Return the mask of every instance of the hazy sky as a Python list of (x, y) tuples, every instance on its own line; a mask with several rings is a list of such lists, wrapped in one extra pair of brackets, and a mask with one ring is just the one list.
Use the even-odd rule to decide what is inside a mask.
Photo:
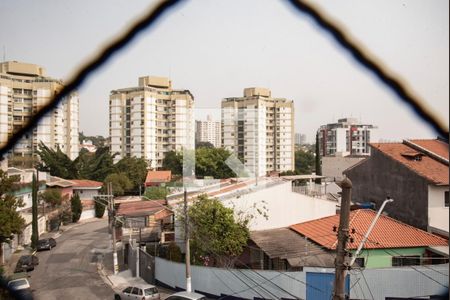
[[(258, 86), (271, 88), (273, 96), (295, 100), (296, 116), (295, 120), (296, 132), (306, 133), (310, 142), (318, 126), (346, 116), (356, 117), (379, 126), (381, 138), (391, 140), (414, 137), (419, 138), (432, 137), (436, 134), (420, 121), (372, 76), (355, 64), (351, 58), (340, 50), (329, 36), (321, 32), (309, 19), (293, 10), (284, 0), (190, 0), (173, 10), (152, 29), (145, 32), (130, 46), (94, 75), (80, 91), (80, 130), (89, 135), (108, 135), (108, 102), (110, 90), (137, 85), (138, 76), (146, 75), (169, 76), (175, 88), (188, 89), (194, 94), (197, 108), (220, 108), (220, 102), (223, 97), (241, 96), (245, 87)], [(359, 0), (346, 1), (323, 0), (317, 1), (329, 15), (338, 20), (392, 70), (406, 80), (416, 93), (428, 103), (448, 126), (449, 96), (449, 2), (445, 0), (396, 1), (390, 0), (375, 1)], [(57, 0), (0, 0), (0, 42), (2, 57), (6, 48), (6, 60), (15, 60), (39, 64), (45, 67), (49, 76), (63, 79), (68, 77), (78, 65), (132, 20), (145, 11), (155, 1), (125, 0), (65, 1)]]

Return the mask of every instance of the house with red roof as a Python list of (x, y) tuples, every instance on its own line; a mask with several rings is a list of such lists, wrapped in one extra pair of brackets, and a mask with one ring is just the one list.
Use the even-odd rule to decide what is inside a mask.
[(174, 213), (165, 205), (167, 204), (165, 200), (154, 200), (150, 201), (124, 201), (117, 204), (116, 211), (116, 215), (121, 218), (123, 223), (118, 233), (118, 238), (125, 241), (129, 239), (135, 239), (142, 242), (159, 242), (164, 243), (174, 241)]
[(416, 227), (445, 237), (449, 237), (449, 142), (439, 139), (431, 140), (406, 140), (401, 143), (371, 143), (371, 156), (365, 160), (344, 171), (353, 184), (352, 193), (352, 199), (364, 202), (373, 202), (377, 209), (388, 196), (395, 200), (386, 207), (385, 211), (389, 216)]
[[(448, 263), (448, 240), (406, 224), (385, 215), (381, 215), (376, 224), (355, 263), (361, 267), (370, 268), (379, 268), (431, 264)], [(340, 215), (335, 215), (290, 226), (290, 229), (318, 245), (324, 250), (328, 250), (330, 254), (335, 253), (338, 244), (337, 235), (337, 229), (339, 225)], [(367, 231), (376, 215), (375, 211), (368, 209), (361, 209), (350, 212), (349, 232), (350, 238), (346, 248), (354, 254), (360, 243)]]
[(95, 217), (94, 198), (99, 195), (101, 187), (104, 183), (90, 180), (69, 180), (73, 183), (72, 188), (74, 194), (78, 194), (82, 203), (83, 209), (80, 219), (81, 220)]
[(164, 170), (160, 170), (162, 171), (148, 171), (145, 182), (145, 187), (160, 186), (164, 186), (165, 184), (170, 182), (172, 178), (172, 175), (170, 170), (166, 171)]

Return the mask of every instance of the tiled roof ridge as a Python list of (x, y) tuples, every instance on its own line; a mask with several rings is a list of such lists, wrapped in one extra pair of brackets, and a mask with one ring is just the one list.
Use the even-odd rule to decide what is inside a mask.
[[(406, 168), (412, 172), (426, 179), (427, 181), (432, 182), (436, 184), (440, 184), (442, 183), (435, 180), (430, 178), (430, 177), (414, 168), (413, 167), (398, 160), (395, 156), (391, 155), (386, 151), (384, 151), (377, 147), (373, 147), (377, 150), (383, 155), (396, 162), (402, 166)], [(411, 149), (416, 150), (406, 145), (402, 143), (393, 143), (391, 144), (403, 145)], [(437, 162), (442, 163), (428, 155), (424, 155), (427, 157), (436, 161)], [(379, 143), (376, 145), (382, 145), (386, 143), (384, 143)]]
[[(415, 231), (420, 233), (425, 234), (431, 237), (440, 239), (443, 241), (444, 241), (448, 242), (449, 241), (439, 236), (433, 234), (424, 230), (417, 228), (413, 226), (400, 221), (400, 220), (395, 219), (386, 215), (381, 214), (380, 217), (380, 218), (384, 218), (393, 221), (398, 224), (402, 226), (407, 227), (414, 230)], [(375, 211), (371, 209), (361, 209), (357, 211), (368, 211), (375, 215), (376, 215), (376, 211)], [(378, 244), (382, 245), (381, 243), (377, 242)]]
[(421, 141), (429, 141), (441, 143), (445, 144), (447, 144), (443, 142), (438, 140), (404, 140), (403, 143), (405, 145), (412, 149), (421, 153), (434, 160), (447, 165), (449, 164), (449, 162), (448, 158), (444, 157), (441, 155), (424, 146), (420, 145), (414, 142)]

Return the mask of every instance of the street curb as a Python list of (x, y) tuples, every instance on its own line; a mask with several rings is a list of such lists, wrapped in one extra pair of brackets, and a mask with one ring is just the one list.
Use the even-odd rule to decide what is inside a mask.
[[(112, 281), (110, 280), (109, 276), (105, 273), (103, 264), (99, 263), (97, 263), (97, 271), (104, 281), (106, 283), (113, 288), (116, 287)], [(106, 278), (108, 282), (106, 282), (105, 278)]]

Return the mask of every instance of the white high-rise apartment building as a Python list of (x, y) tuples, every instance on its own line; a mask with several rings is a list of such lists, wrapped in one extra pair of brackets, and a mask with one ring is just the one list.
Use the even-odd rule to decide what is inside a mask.
[(320, 152), (322, 156), (346, 156), (351, 155), (362, 156), (366, 156), (370, 155), (370, 148), (369, 143), (374, 142), (378, 142), (378, 129), (376, 126), (367, 124), (360, 123), (356, 118), (342, 118), (344, 119), (339, 119), (337, 123), (333, 123), (321, 126), (318, 131)]
[(211, 116), (207, 116), (207, 121), (202, 121), (196, 120), (196, 142), (208, 142), (212, 144), (216, 148), (221, 148), (221, 122), (215, 121), (212, 120)]
[(272, 98), (270, 90), (262, 88), (248, 88), (244, 90), (244, 97), (234, 98), (227, 98), (222, 101), (222, 146), (233, 152), (243, 163), (249, 171), (260, 176), (264, 176), (273, 171), (280, 172), (294, 170), (295, 166), (294, 147), (294, 106), (293, 101), (279, 98)]
[[(4, 145), (11, 136), (28, 122), (32, 116), (43, 106), (48, 103), (51, 98), (64, 87), (61, 80), (54, 79), (46, 76), (45, 69), (37, 65), (12, 61), (0, 63), (0, 144)], [(58, 148), (73, 160), (79, 155), (79, 98), (77, 93), (72, 93), (51, 113), (43, 118), (35, 129), (19, 141), (11, 153), (15, 156), (32, 156), (33, 152), (37, 149), (40, 142), (53, 149)]]
[(111, 140), (111, 153), (120, 153), (115, 157), (116, 161), (124, 157), (136, 157), (145, 159), (151, 168), (161, 168), (166, 153), (170, 151), (180, 151), (184, 149), (194, 149), (195, 133), (195, 125), (193, 117), (194, 98), (189, 90), (173, 90), (171, 82), (168, 78), (147, 76), (139, 78), (139, 86), (111, 91), (109, 104), (110, 110), (110, 124), (109, 129)]

